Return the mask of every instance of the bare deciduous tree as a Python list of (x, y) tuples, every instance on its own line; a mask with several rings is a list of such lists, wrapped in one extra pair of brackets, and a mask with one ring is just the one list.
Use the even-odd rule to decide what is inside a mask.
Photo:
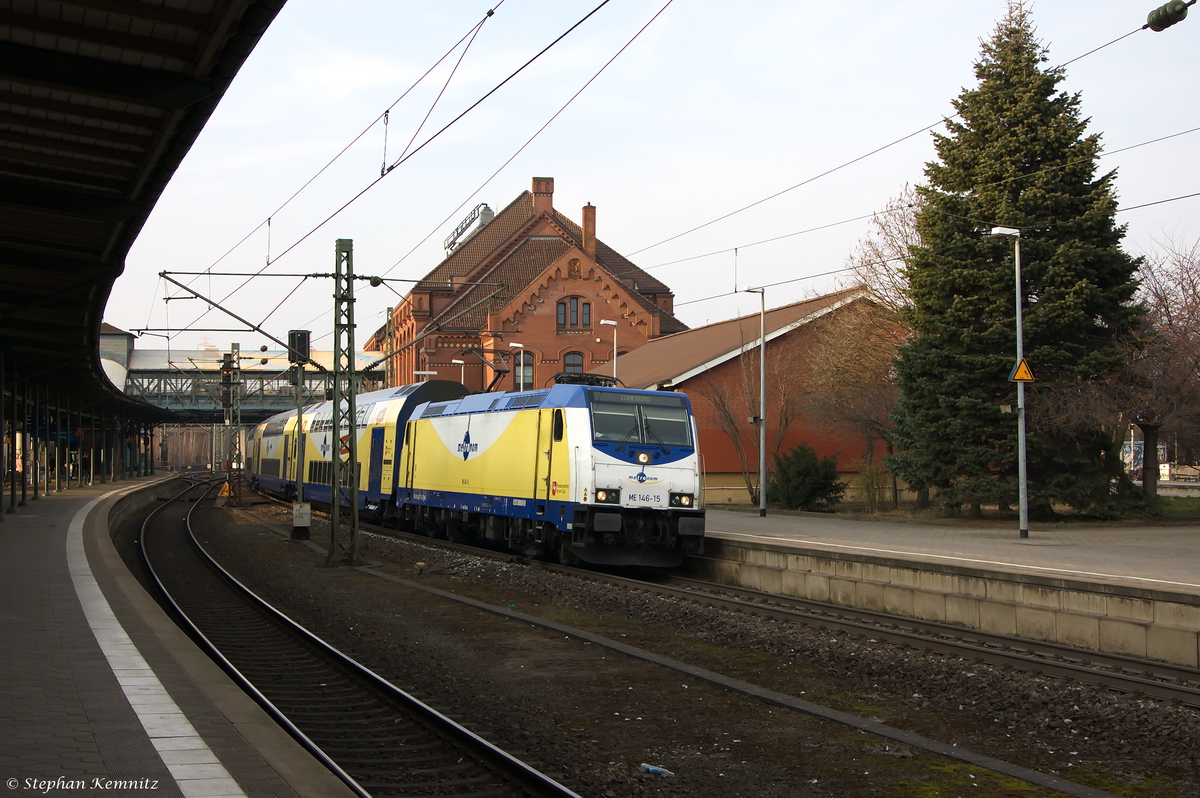
[(1165, 438), (1175, 450), (1174, 460), (1194, 462), (1200, 450), (1200, 241), (1188, 248), (1169, 243), (1162, 254), (1147, 258), (1140, 271), (1141, 285), (1138, 299), (1146, 306), (1146, 317), (1128, 347), (1128, 358), (1121, 371), (1108, 380), (1094, 384), (1081, 382), (1048, 390), (1035, 390), (1037, 397), (1031, 421), (1036, 429), (1067, 435), (1098, 424), (1111, 433), (1119, 445), (1129, 424), (1137, 426), (1143, 434), (1142, 496), (1152, 508), (1157, 499), (1159, 441)]
[(1193, 459), (1200, 436), (1200, 245), (1199, 241), (1188, 250), (1172, 244), (1161, 257), (1148, 258), (1141, 271), (1142, 283), (1140, 296), (1148, 311), (1138, 348), (1134, 350), (1113, 391), (1118, 407), (1143, 432), (1143, 494), (1150, 503), (1157, 499), (1159, 437), (1165, 434)]
[[(872, 221), (872, 228), (849, 259), (854, 281), (870, 293), (870, 300), (861, 300), (823, 320), (806, 353), (808, 388), (804, 410), (834, 428), (862, 434), (866, 450), (861, 472), (867, 495), (867, 510), (874, 512), (876, 499), (872, 486), (880, 475), (872, 457), (876, 443), (882, 441), (892, 453), (891, 416), (897, 405), (894, 365), (898, 347), (904, 340), (908, 331), (903, 312), (908, 305), (905, 265), (911, 247), (921, 243), (915, 220), (921, 199), (913, 187), (906, 185)], [(892, 505), (898, 502), (898, 486), (892, 478)]]
[[(742, 341), (743, 350), (737, 357), (738, 377), (733, 388), (716, 384), (710, 376), (706, 376), (702, 393), (711, 401), (719, 427), (729, 439), (737, 455), (744, 482), (752, 503), (758, 503), (759, 430), (749, 419), (758, 416), (760, 356), (758, 346), (745, 347), (747, 341)], [(768, 345), (766, 369), (767, 395), (766, 414), (775, 432), (768, 444), (767, 455), (768, 471), (773, 460), (772, 455), (779, 453), (787, 433), (804, 411), (804, 369), (797, 363), (804, 353), (794, 347)]]
[[(805, 396), (805, 411), (834, 429), (856, 432), (862, 436), (865, 449), (861, 474), (877, 477), (873, 454), (876, 444), (882, 442), (891, 453), (891, 417), (897, 406), (894, 363), (897, 348), (904, 338), (905, 331), (892, 308), (865, 296), (850, 303), (825, 317), (807, 340), (805, 376), (809, 389)], [(864, 484), (867, 489), (867, 510), (872, 513), (876, 508), (876, 496), (869, 477)], [(893, 505), (897, 497), (893, 487)]]
[(890, 199), (885, 208), (872, 219), (872, 229), (849, 258), (855, 283), (866, 286), (874, 293), (880, 304), (900, 317), (902, 310), (910, 304), (907, 295), (908, 284), (905, 266), (911, 247), (920, 245), (920, 237), (916, 227), (916, 216), (922, 200), (913, 186), (907, 184), (898, 195)]

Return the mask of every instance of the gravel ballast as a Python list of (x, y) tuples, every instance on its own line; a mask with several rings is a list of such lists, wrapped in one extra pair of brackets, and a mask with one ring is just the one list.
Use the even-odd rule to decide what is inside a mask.
[[(584, 795), (611, 796), (1025, 796), (1062, 794), (733, 693), (604, 648), (454, 603), (353, 569), (323, 567), (324, 558), (307, 546), (284, 541), (263, 524), (289, 524), (287, 509), (259, 504), (248, 512), (206, 507), (198, 518), (203, 545), (240, 579), (285, 612), (359, 661)], [(382, 572), (576, 627), (765, 687), (1119, 795), (1173, 797), (1199, 795), (1200, 712), (1111, 693), (1106, 690), (791, 624), (555, 573), (530, 564), (450, 552), (426, 544), (364, 534), (364, 557)], [(670, 776), (645, 771), (643, 764), (672, 772)], [(317, 521), (314, 541), (328, 534)]]

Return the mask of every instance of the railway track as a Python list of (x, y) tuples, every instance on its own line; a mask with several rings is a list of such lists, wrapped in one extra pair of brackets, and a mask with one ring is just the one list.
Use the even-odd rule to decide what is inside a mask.
[[(1200, 708), (1200, 670), (1153, 661), (972, 630), (958, 626), (845, 607), (677, 576), (648, 573), (642, 578), (632, 578), (604, 572), (542, 562), (540, 567), (583, 578), (661, 594), (692, 599), (714, 606), (876, 639), (949, 656), (956, 656), (1028, 672), (1072, 679), (1118, 691)], [(363, 523), (363, 529), (386, 536), (413, 540), (478, 556), (510, 560), (514, 555)]]
[(650, 576), (641, 580), (607, 574), (588, 573), (586, 577), (672, 596), (689, 598), (709, 605), (894, 643), (914, 648), (1052, 676), (1069, 678), (1119, 691), (1200, 708), (1200, 670), (1163, 663), (972, 630), (946, 624), (845, 607), (676, 576)]
[[(546, 618), (495, 605), (381, 571), (371, 565), (362, 569), (366, 573), (526, 624), (541, 627), (589, 644), (599, 645), (621, 653), (763, 701), (851, 727), (868, 734), (965, 763), (1079, 798), (1116, 798), (1111, 793), (1067, 780), (1053, 771), (1040, 771), (978, 753), (956, 743), (947, 743), (883, 723), (876, 719), (852, 714), (801, 699), (795, 694), (781, 693), (692, 663), (633, 646), (624, 642)], [(781, 617), (779, 603), (791, 601), (781, 596), (728, 589), (741, 595), (732, 597), (723, 586), (686, 580), (684, 585), (636, 579), (540, 562), (538, 568), (630, 590), (680, 596), (708, 605), (723, 606), (797, 622), (805, 620), (795, 611)], [(509, 563), (519, 559), (510, 553), (483, 549), (441, 539), (362, 525), (365, 532), (416, 544), (423, 549), (440, 549)], [(884, 636), (873, 629), (844, 622), (837, 628), (842, 632), (851, 632), (876, 639)], [(256, 519), (282, 536), (288, 537), (287, 529)], [(838, 610), (828, 605), (813, 604), (818, 610)], [(657, 580), (671, 579), (658, 573)], [(884, 615), (890, 621), (901, 620)]]
[(462, 727), (338, 652), (253, 595), (205, 554), (190, 534), (191, 508), (217, 485), (205, 482), (191, 487), (153, 513), (144, 523), (140, 537), (143, 556), (153, 577), (185, 625), (217, 661), (298, 740), (360, 796), (424, 796), (578, 798), (576, 794)]

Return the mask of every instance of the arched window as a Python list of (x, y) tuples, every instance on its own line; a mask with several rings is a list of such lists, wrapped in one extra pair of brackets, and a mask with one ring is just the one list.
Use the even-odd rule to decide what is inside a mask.
[(513, 382), (514, 390), (528, 390), (534, 388), (534, 355), (527, 352), (518, 352), (514, 358), (514, 365)]
[(584, 369), (584, 358), (582, 354), (575, 352), (565, 354), (563, 361), (564, 365), (564, 371), (567, 373), (583, 373)]
[(558, 302), (556, 307), (557, 313), (556, 319), (558, 328), (575, 328), (591, 326), (591, 303), (581, 301), (580, 297), (569, 297)]

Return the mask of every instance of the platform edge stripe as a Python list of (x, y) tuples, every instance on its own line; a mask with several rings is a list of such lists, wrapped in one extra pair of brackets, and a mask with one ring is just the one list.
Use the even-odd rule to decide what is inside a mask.
[[(125, 696), (158, 753), (158, 739), (165, 738), (195, 740), (189, 748), (206, 750), (216, 760), (215, 755), (168, 693), (139, 652), (103, 594), (87, 560), (83, 543), (84, 524), (91, 511), (103, 501), (128, 489), (124, 488), (109, 492), (91, 500), (73, 515), (66, 538), (66, 549), (69, 572), (89, 627), (120, 685)], [(222, 764), (214, 765), (213, 774), (197, 778), (195, 765), (174, 764), (162, 761), (185, 796), (204, 794), (247, 797), (245, 793)], [(146, 687), (155, 699), (153, 707), (147, 706)], [(130, 692), (131, 686), (139, 686), (141, 690)], [(161, 712), (166, 705), (170, 711)]]
[(1024, 573), (1036, 571), (1049, 573), (1056, 577), (1091, 577), (1124, 580), (1190, 588), (1200, 588), (1200, 584), (1118, 574), (1112, 574), (1021, 563), (951, 555), (945, 555), (929, 552), (886, 549), (875, 546), (864, 546), (774, 535), (713, 529), (705, 531), (714, 537), (723, 535), (732, 539), (763, 540), (778, 545), (793, 547), (805, 546), (823, 551), (842, 551), (875, 555), (888, 555), (914, 562), (935, 562), (939, 564), (991, 566), (1019, 573)]

